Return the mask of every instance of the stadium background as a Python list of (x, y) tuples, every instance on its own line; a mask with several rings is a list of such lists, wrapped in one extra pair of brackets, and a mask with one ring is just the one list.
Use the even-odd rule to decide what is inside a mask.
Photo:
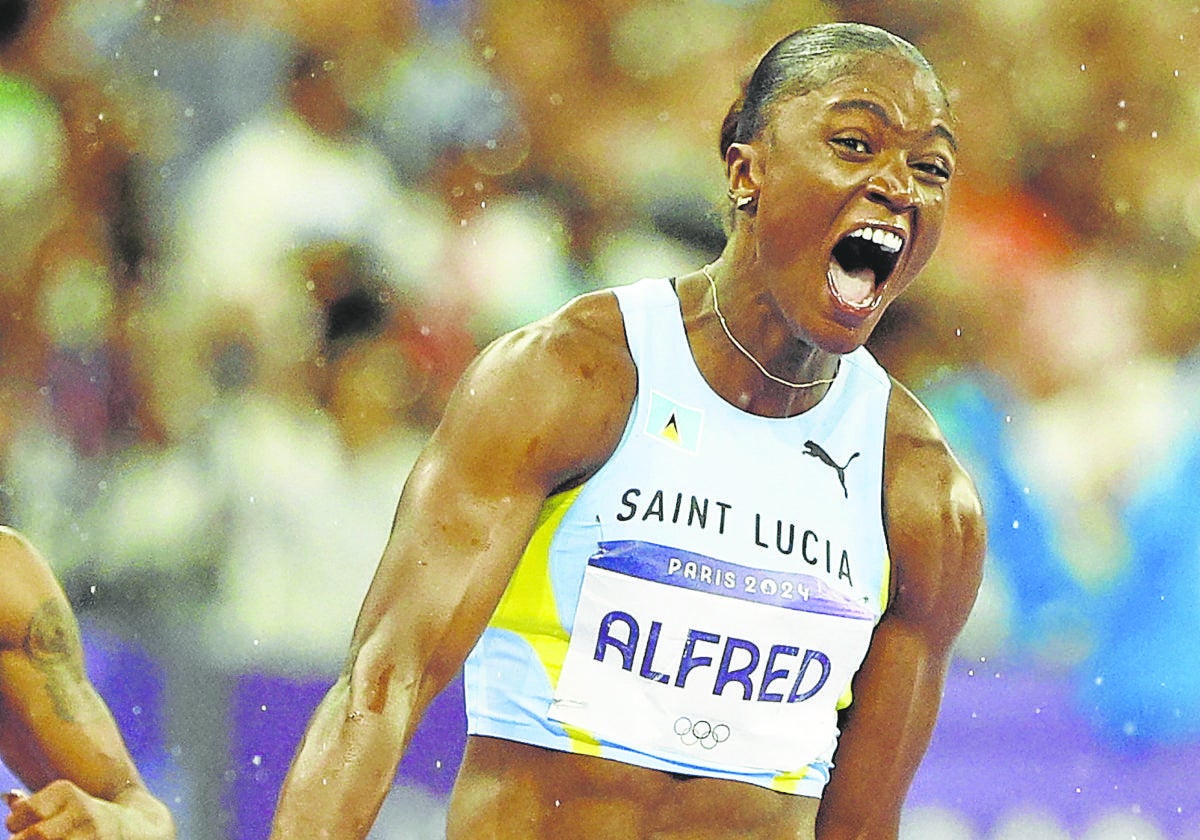
[[(309, 713), (336, 673), (408, 467), (464, 364), (489, 339), (587, 289), (692, 269), (720, 252), (722, 184), (716, 129), (751, 62), (782, 34), (812, 22), (854, 19), (885, 25), (919, 45), (939, 69), (960, 118), (961, 156), (948, 229), (933, 265), (883, 323), (871, 346), (928, 403), (978, 480), (992, 538), (983, 593), (956, 651), (939, 726), (905, 812), (905, 840), (1197, 840), (1200, 836), (1200, 417), (1197, 412), (1200, 355), (1200, 7), (1192, 0), (1057, 2), (1053, 0), (597, 0), (261, 0), (1, 0), (0, 76), (0, 519), (26, 531), (51, 559), (84, 623), (91, 674), (111, 705), (152, 788), (173, 806), (187, 840), (265, 838), (273, 799)], [(463, 740), (454, 684), (423, 725), (373, 837), (434, 838)]]

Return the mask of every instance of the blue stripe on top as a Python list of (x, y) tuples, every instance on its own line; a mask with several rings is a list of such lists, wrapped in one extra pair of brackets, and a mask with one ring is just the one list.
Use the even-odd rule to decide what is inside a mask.
[(598, 551), (589, 558), (590, 566), (646, 580), (692, 590), (799, 611), (856, 619), (873, 620), (877, 617), (869, 607), (849, 598), (818, 578), (805, 574), (771, 570), (767, 571), (715, 559), (704, 555), (640, 540), (601, 541)]

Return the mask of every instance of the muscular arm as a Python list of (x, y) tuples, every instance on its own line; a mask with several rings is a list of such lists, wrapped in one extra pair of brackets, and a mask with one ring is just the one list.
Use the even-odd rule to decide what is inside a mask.
[(618, 442), (636, 384), (615, 301), (610, 294), (584, 297), (551, 318), (503, 338), (482, 353), (459, 384), (442, 421), (411, 474), (399, 501), (392, 533), (359, 616), (345, 670), (316, 711), (283, 787), (272, 833), (274, 840), (366, 836), (421, 714), (459, 668), (487, 623), (533, 530), (544, 499), (557, 488), (582, 479), (602, 463)]
[(979, 587), (985, 548), (985, 530), (980, 501), (970, 480), (949, 451), (933, 420), (910, 393), (896, 384), (889, 407), (885, 468), (885, 515), (893, 573), (891, 601), (875, 632), (866, 660), (854, 682), (854, 701), (844, 714), (834, 770), (819, 811), (818, 840), (895, 840), (902, 806), (915, 772), (928, 746), (936, 720), (952, 646), (968, 615)]
[(0, 577), (4, 582), (3, 602), (0, 606), (0, 756), (34, 793), (11, 800), (7, 827), (20, 839), (36, 826), (37, 837), (67, 837), (69, 830), (92, 832), (70, 836), (129, 839), (174, 837), (173, 823), (165, 807), (148, 792), (127, 750), (111, 714), (86, 675), (77, 624), (65, 596), (46, 563), (26, 540), (7, 528), (0, 528)]

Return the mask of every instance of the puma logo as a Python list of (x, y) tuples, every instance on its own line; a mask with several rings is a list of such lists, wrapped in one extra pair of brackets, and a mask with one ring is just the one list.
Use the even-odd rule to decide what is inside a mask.
[(846, 498), (848, 498), (848, 491), (845, 481), (845, 470), (854, 459), (859, 456), (860, 452), (853, 453), (844, 465), (838, 465), (828, 453), (820, 445), (809, 439), (804, 445), (804, 454), (814, 457), (835, 470)]

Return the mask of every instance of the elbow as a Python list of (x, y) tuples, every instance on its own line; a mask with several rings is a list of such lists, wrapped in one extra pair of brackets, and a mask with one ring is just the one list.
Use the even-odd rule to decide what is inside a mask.
[(413, 706), (419, 681), (409, 677), (393, 655), (369, 644), (357, 652), (346, 672), (339, 682), (346, 698), (345, 711), (348, 722), (357, 722), (366, 718), (383, 717), (395, 720), (403, 716), (402, 709), (409, 709)]

